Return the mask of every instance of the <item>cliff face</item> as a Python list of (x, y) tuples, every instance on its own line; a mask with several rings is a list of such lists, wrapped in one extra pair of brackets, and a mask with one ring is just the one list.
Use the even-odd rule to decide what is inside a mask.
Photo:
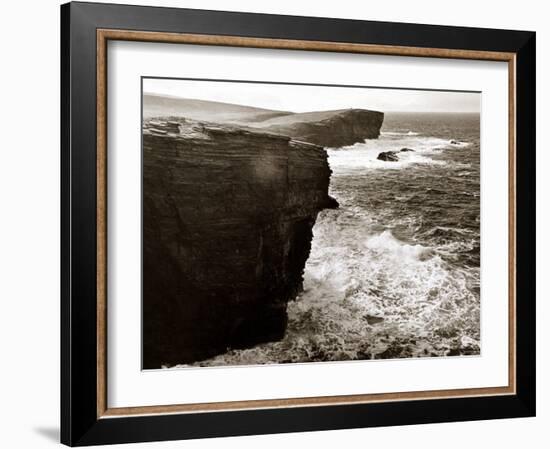
[(221, 126), (181, 121), (144, 123), (143, 138), (143, 368), (159, 368), (163, 364), (169, 365), (197, 361), (225, 351), (230, 347), (248, 347), (258, 343), (282, 338), (287, 327), (286, 304), (301, 290), (303, 270), (310, 251), (313, 225), (319, 210), (338, 205), (328, 194), (330, 172), (325, 151), (319, 146), (294, 141), (290, 138)]
[(298, 140), (309, 142), (326, 147), (338, 147), (350, 145), (369, 139), (378, 138), (384, 117), (382, 112), (359, 109), (347, 109), (349, 110), (328, 111), (298, 114), (294, 114), (287, 116), (279, 117), (261, 122), (257, 126), (267, 131), (287, 135)]

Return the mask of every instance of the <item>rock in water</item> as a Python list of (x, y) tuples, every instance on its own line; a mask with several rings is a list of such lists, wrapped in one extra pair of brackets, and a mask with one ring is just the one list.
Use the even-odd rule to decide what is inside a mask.
[(367, 322), (367, 324), (372, 325), (378, 324), (384, 321), (384, 319), (385, 318), (366, 314), (364, 317)]
[(320, 210), (338, 205), (328, 194), (330, 171), (325, 150), (318, 146), (295, 141), (285, 137), (235, 128), (182, 121), (179, 126), (165, 123), (143, 124), (143, 367), (147, 369), (169, 365), (190, 363), (224, 352), (229, 348), (241, 348), (282, 338), (287, 324), (286, 306), (302, 289), (304, 267), (310, 251), (313, 225)]
[(402, 152), (414, 152), (415, 150), (408, 148), (403, 148), (399, 151)]
[(396, 152), (392, 151), (387, 151), (389, 152), (381, 152), (377, 157), (378, 160), (385, 161), (395, 162), (399, 160), (398, 156), (397, 156)]

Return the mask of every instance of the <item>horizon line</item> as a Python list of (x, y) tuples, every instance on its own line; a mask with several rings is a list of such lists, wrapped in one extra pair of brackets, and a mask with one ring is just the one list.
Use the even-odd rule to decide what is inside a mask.
[[(475, 114), (480, 115), (481, 111), (426, 111), (420, 110), (416, 111), (408, 110), (393, 110), (379, 111), (372, 109), (368, 109), (353, 107), (344, 107), (336, 109), (311, 110), (305, 111), (297, 111), (277, 109), (267, 108), (261, 106), (257, 106), (249, 104), (224, 102), (215, 100), (210, 100), (202, 98), (184, 97), (164, 93), (154, 92), (150, 92), (142, 90), (142, 95), (149, 95), (184, 100), (192, 100), (237, 106), (248, 107), (267, 111), (280, 112), (286, 112), (294, 114), (300, 114), (316, 112), (326, 112), (338, 110), (354, 109), (367, 110), (376, 112), (389, 113), (418, 114)], [(284, 85), (288, 83), (280, 83)]]

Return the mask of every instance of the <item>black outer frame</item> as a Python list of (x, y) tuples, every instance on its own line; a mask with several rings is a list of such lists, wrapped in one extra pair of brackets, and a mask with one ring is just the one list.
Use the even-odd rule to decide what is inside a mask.
[[(70, 446), (307, 431), (535, 416), (535, 86), (535, 33), (531, 32), (259, 14), (73, 2), (61, 6), (61, 442)], [(104, 418), (97, 418), (96, 238), (96, 32), (99, 28), (254, 37), (506, 52), (516, 53), (516, 185), (517, 189), (516, 298), (516, 374), (517, 390), (516, 395), (407, 401), (329, 406), (308, 406), (287, 408)]]

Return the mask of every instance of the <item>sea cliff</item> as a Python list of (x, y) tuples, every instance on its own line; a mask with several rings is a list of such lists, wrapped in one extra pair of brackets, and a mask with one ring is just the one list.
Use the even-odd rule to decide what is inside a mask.
[(283, 338), (287, 324), (286, 305), (301, 291), (303, 270), (311, 248), (312, 231), (318, 212), (325, 208), (337, 207), (337, 202), (327, 194), (331, 172), (324, 148), (313, 144), (297, 141), (289, 137), (224, 125), (179, 119), (175, 121), (144, 121), (143, 133), (143, 368), (153, 368), (194, 362), (224, 352), (229, 348), (249, 347), (259, 343)]
[(384, 113), (377, 111), (355, 108), (323, 111), (303, 112), (297, 112), (274, 110), (219, 102), (164, 96), (152, 94), (143, 94), (143, 114), (146, 119), (162, 117), (166, 119), (190, 119), (202, 122), (206, 121), (248, 129), (285, 135), (297, 140), (313, 143), (326, 147), (339, 147), (346, 146), (369, 139), (378, 138), (384, 118)]
[(382, 112), (359, 109), (346, 109), (343, 110), (301, 113), (278, 117), (259, 122), (255, 126), (267, 131), (283, 134), (299, 140), (309, 142), (326, 147), (339, 147), (351, 145), (365, 140), (378, 138), (384, 117)]

